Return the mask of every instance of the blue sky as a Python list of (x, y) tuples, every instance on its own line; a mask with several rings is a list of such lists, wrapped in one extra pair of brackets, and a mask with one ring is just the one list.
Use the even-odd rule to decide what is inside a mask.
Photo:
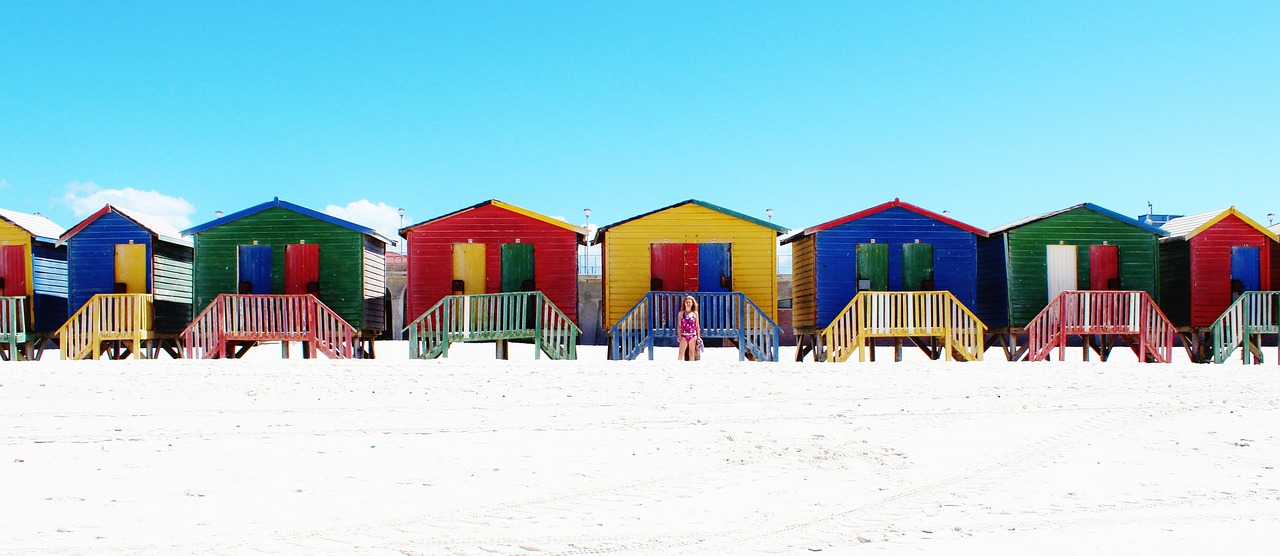
[(493, 198), (582, 223), (582, 208), (592, 208), (591, 224), (608, 224), (692, 197), (762, 218), (770, 207), (776, 223), (793, 228), (818, 224), (897, 197), (983, 228), (1088, 201), (1122, 213), (1192, 213), (1234, 205), (1261, 222), (1280, 207), (1280, 3), (1008, 2), (81, 2), (0, 2), (0, 207), (46, 214), (67, 228), (108, 200), (191, 225), (278, 197), (386, 230), (398, 224), (395, 208), (407, 209), (406, 225)]

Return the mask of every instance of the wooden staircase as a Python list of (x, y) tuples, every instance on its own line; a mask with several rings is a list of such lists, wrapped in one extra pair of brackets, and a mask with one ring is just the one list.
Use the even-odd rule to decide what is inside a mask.
[(634, 360), (647, 350), (649, 360), (653, 359), (655, 338), (676, 339), (680, 304), (685, 296), (692, 295), (698, 303), (702, 338), (725, 338), (738, 347), (740, 360), (767, 361), (779, 361), (779, 327), (771, 318), (742, 292), (648, 292), (607, 332), (610, 359)]
[[(1212, 357), (1214, 363), (1223, 364), (1236, 349), (1242, 347), (1242, 362), (1258, 364), (1263, 363), (1262, 350), (1262, 335), (1280, 335), (1280, 291), (1255, 291), (1244, 293), (1210, 326)], [(1276, 359), (1280, 362), (1280, 351)]]
[[(1027, 360), (1039, 361), (1048, 359), (1053, 349), (1058, 347), (1060, 359), (1064, 357), (1069, 336), (1075, 335), (1083, 338), (1085, 359), (1092, 348), (1105, 362), (1116, 339), (1123, 339), (1141, 361), (1171, 363), (1176, 329), (1146, 291), (1064, 291), (1048, 304), (1027, 326)], [(1101, 336), (1100, 343), (1094, 344), (1094, 336)]]
[(28, 334), (26, 314), (26, 296), (2, 296), (0, 300), (0, 360), (13, 361), (25, 359), (26, 343), (31, 339)]
[(153, 310), (153, 294), (99, 294), (92, 296), (57, 332), (61, 359), (98, 359), (105, 353), (112, 359), (123, 359), (133, 353), (138, 359), (147, 357), (146, 343), (154, 339)]
[(857, 294), (829, 325), (818, 333), (819, 341), (825, 348), (826, 361), (847, 361), (856, 352), (860, 361), (866, 361), (868, 344), (878, 338), (909, 338), (925, 349), (935, 339), (940, 349), (934, 351), (926, 349), (933, 359), (943, 355), (948, 360), (972, 361), (983, 359), (985, 325), (961, 302), (948, 291), (896, 292), (862, 291)]
[(511, 340), (531, 340), (535, 347), (534, 356), (536, 360), (544, 353), (553, 360), (576, 360), (576, 345), (580, 329), (552, 302), (541, 291), (446, 296), (407, 327), (411, 359), (430, 359), (448, 356), (450, 343), (495, 341), (499, 358), (507, 357), (507, 342)]
[(304, 341), (304, 357), (313, 357), (321, 353), (332, 359), (352, 358), (355, 353), (356, 330), (340, 316), (311, 294), (256, 295), (246, 294), (219, 294), (182, 333), (185, 358), (239, 358), (251, 347), (262, 341)]

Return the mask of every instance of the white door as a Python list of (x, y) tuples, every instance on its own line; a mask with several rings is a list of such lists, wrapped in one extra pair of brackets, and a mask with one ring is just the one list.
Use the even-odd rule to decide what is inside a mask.
[(1077, 289), (1077, 248), (1073, 245), (1047, 245), (1048, 300), (1052, 301), (1063, 291)]

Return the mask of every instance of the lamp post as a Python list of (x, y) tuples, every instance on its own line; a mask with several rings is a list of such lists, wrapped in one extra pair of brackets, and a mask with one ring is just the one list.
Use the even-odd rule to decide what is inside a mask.
[(774, 213), (774, 209), (769, 208), (765, 211), (768, 218), (769, 223), (770, 222), (772, 221), (772, 217)]
[[(399, 225), (400, 229), (403, 229), (404, 217), (406, 213), (406, 209), (400, 207), (397, 211), (399, 216)], [(406, 239), (401, 245), (401, 254), (404, 255), (407, 241)], [(399, 230), (396, 231), (399, 232)]]
[(585, 273), (590, 270), (588, 262), (589, 254), (589, 243), (591, 239), (591, 233), (589, 227), (589, 221), (592, 210), (589, 208), (584, 208), (583, 211), (585, 222), (584, 227), (587, 231), (587, 244), (583, 246), (582, 256), (579, 262), (579, 273)]
[(1267, 216), (1269, 222), (1269, 226), (1273, 224), (1274, 223), (1275, 215), (1274, 213), (1268, 213)]

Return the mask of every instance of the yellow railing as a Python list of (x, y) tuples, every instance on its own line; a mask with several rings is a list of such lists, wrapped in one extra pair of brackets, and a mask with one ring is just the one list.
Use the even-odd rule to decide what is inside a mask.
[(825, 346), (829, 361), (845, 361), (856, 351), (861, 362), (866, 360), (866, 345), (870, 339), (894, 337), (904, 338), (931, 337), (940, 339), (946, 359), (981, 360), (983, 356), (985, 325), (949, 291), (909, 292), (882, 292), (864, 291), (858, 293), (830, 324), (819, 333), (820, 340)]
[(146, 357), (142, 342), (154, 338), (153, 319), (153, 296), (149, 294), (99, 294), (94, 296), (58, 330), (61, 359), (101, 358), (104, 341), (132, 341), (132, 350), (137, 358)]

